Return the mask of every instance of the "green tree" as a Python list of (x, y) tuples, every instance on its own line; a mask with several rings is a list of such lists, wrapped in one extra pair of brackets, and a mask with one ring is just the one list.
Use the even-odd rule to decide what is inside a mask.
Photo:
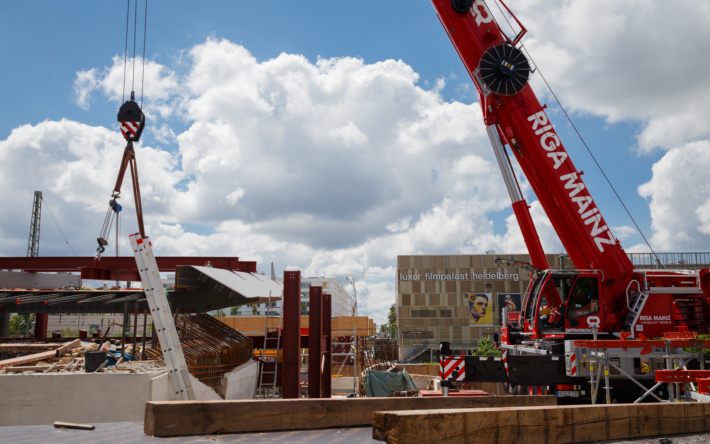
[(473, 351), (473, 355), (484, 356), (500, 356), (501, 354), (500, 349), (496, 348), (494, 343), (490, 337), (485, 337), (478, 340), (477, 349)]
[(237, 315), (239, 312), (239, 307), (235, 306), (234, 306), (230, 308), (230, 315), (233, 316)]
[(389, 310), (388, 317), (388, 321), (389, 333), (391, 338), (395, 338), (396, 336), (397, 323), (396, 314), (396, 304), (392, 304)]
[(10, 317), (9, 328), (9, 333), (10, 337), (28, 337), (34, 333), (31, 329), (32, 324), (34, 321), (34, 314), (14, 314)]
[(254, 305), (251, 305), (252, 313), (252, 315), (257, 315), (258, 311), (258, 308), (256, 304), (252, 304)]
[(305, 302), (301, 302), (301, 315), (308, 315), (309, 313), (308, 304)]

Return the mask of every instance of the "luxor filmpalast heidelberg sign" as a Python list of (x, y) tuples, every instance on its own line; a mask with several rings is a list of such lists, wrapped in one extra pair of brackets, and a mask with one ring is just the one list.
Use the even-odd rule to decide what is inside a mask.
[(515, 273), (510, 274), (498, 272), (475, 273), (458, 273), (438, 274), (434, 273), (414, 274), (407, 274), (399, 273), (399, 281), (445, 281), (488, 280), (511, 280), (517, 282), (519, 279), (519, 274)]

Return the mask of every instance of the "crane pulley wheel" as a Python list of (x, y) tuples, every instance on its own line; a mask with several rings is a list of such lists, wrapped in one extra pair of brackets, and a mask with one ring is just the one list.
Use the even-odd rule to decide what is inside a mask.
[(453, 10), (457, 12), (462, 14), (467, 13), (471, 9), (473, 2), (473, 0), (451, 0), (451, 5)]
[(531, 70), (530, 65), (527, 59), (520, 49), (510, 44), (504, 44), (492, 47), (485, 52), (479, 63), (479, 67), (481, 78), (488, 88), (498, 95), (512, 95), (517, 93), (527, 84)]

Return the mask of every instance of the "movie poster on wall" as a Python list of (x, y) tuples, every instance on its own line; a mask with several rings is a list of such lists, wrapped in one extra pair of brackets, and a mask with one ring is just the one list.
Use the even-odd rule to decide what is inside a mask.
[(492, 326), (493, 322), (493, 304), (491, 303), (492, 297), (492, 293), (469, 293), (467, 296), (468, 301), (470, 326)]
[(502, 312), (503, 308), (507, 307), (509, 312), (512, 311), (521, 311), (521, 293), (497, 293), (497, 301), (498, 319), (503, 322), (502, 316)]

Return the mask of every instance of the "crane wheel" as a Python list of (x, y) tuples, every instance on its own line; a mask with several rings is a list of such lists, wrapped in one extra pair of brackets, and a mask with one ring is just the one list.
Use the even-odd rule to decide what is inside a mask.
[(451, 0), (451, 5), (453, 10), (457, 12), (462, 14), (466, 13), (471, 9), (473, 2), (473, 0)]

